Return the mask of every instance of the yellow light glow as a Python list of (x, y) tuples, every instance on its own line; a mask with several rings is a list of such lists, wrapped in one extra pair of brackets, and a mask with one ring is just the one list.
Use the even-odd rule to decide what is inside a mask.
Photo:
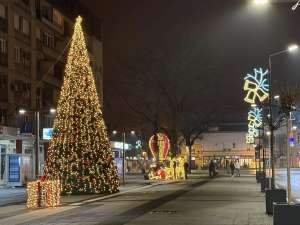
[(244, 90), (247, 91), (247, 94), (245, 98), (244, 97), (245, 102), (249, 103), (250, 104), (255, 104), (255, 99), (258, 98), (260, 102), (262, 102), (268, 98), (268, 93), (260, 88), (257, 83), (247, 80), (246, 79), (244, 86)]
[[(111, 193), (119, 191), (119, 180), (116, 168), (113, 163), (112, 152), (108, 138), (94, 79), (91, 67), (85, 39), (81, 24), (83, 19), (79, 16), (76, 20), (74, 31), (65, 69), (64, 79), (58, 102), (54, 124), (53, 135), (51, 140), (45, 168), (45, 173), (48, 179), (53, 180), (61, 180), (62, 193)], [(49, 205), (54, 204), (49, 201)]]

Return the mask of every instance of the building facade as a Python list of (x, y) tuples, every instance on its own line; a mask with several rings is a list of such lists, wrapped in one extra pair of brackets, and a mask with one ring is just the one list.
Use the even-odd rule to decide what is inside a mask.
[[(39, 152), (34, 138), (37, 133), (41, 136), (43, 128), (52, 127), (54, 116), (48, 112), (50, 108), (55, 108), (63, 78), (64, 67), (76, 15), (82, 15), (84, 19), (84, 26), (86, 33), (87, 44), (99, 96), (102, 106), (103, 94), (103, 63), (102, 30), (101, 22), (97, 19), (77, 0), (70, 1), (38, 0), (0, 0), (0, 124), (0, 146), (1, 152), (0, 183), (6, 180), (10, 174), (9, 170), (8, 154), (18, 154), (28, 161), (28, 166), (24, 166), (25, 173), (23, 181), (33, 178), (36, 175), (42, 173), (44, 160), (48, 143), (42, 139), (39, 144)], [(40, 131), (36, 131), (36, 123), (37, 119), (35, 115), (38, 110), (40, 114)], [(39, 163), (39, 171), (35, 174), (35, 162)], [(25, 109), (26, 113), (19, 115), (19, 109)], [(23, 170), (20, 166), (19, 170)]]
[[(235, 129), (218, 127), (214, 127), (209, 129), (209, 131), (202, 134), (201, 138), (195, 141), (195, 143), (192, 148), (192, 167), (198, 169), (202, 168), (205, 169), (208, 167), (210, 160), (216, 160), (219, 168), (223, 168), (228, 166), (229, 161), (239, 159), (242, 168), (255, 168), (255, 151), (253, 145), (246, 144), (245, 137), (247, 132), (242, 129)], [(182, 152), (187, 158), (188, 154), (188, 148), (183, 146)]]

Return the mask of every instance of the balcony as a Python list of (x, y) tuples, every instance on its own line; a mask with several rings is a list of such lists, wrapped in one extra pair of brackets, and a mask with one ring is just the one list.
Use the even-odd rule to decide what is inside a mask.
[(6, 19), (0, 18), (0, 30), (6, 33), (7, 33), (8, 29), (8, 20)]

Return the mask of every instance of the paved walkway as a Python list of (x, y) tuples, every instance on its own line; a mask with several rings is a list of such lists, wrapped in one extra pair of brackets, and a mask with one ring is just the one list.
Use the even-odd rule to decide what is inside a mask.
[(265, 209), (264, 196), (260, 191), (259, 185), (256, 184), (255, 177), (251, 176), (234, 177), (234, 178), (222, 176), (215, 179), (206, 178), (202, 176), (202, 178), (195, 178), (187, 181), (155, 184), (142, 186), (128, 190), (116, 195), (112, 198), (108, 197), (100, 197), (67, 204), (65, 206), (53, 209), (29, 210), (23, 208), (20, 205), (1, 208), (0, 213), (0, 224), (11, 225), (21, 224), (24, 225), (54, 225), (66, 225), (70, 224), (75, 225), (142, 225), (240, 225), (272, 225), (272, 217), (265, 215)]
[[(17, 204), (24, 204), (26, 200), (26, 188), (24, 187), (18, 187), (0, 186), (0, 207), (12, 205)], [(120, 189), (121, 193), (122, 192), (142, 186), (151, 184), (152, 182), (144, 180), (142, 175), (130, 175), (126, 176), (126, 185), (121, 184)], [(98, 197), (99, 195), (76, 195), (74, 196), (63, 196), (62, 198), (62, 202), (65, 203), (71, 203), (87, 199)]]

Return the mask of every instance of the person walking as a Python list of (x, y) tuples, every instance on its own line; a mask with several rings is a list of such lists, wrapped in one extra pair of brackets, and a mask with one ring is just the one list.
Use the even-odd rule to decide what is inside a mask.
[(231, 174), (232, 178), (234, 176), (235, 166), (233, 161), (231, 160), (230, 164)]
[(234, 165), (235, 167), (236, 175), (240, 177), (240, 164), (238, 159), (237, 159)]
[(211, 160), (209, 166), (209, 176), (212, 178), (216, 175), (215, 170), (215, 164), (213, 160)]
[(189, 165), (186, 161), (184, 164), (185, 180), (186, 178), (187, 180), (187, 175), (189, 171)]

